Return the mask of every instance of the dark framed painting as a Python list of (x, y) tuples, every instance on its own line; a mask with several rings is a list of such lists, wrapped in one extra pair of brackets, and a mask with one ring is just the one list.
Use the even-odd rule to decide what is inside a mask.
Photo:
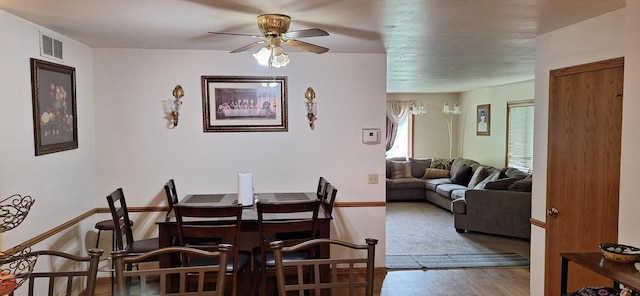
[(78, 148), (77, 119), (75, 68), (46, 61), (30, 58), (31, 71), (32, 101), (34, 129), (35, 151), (36, 156)]
[(282, 132), (288, 130), (287, 113), (287, 76), (266, 77), (246, 76), (202, 76), (203, 132)]
[(490, 116), (491, 106), (490, 104), (487, 104), (483, 105), (477, 105), (476, 134), (479, 135), (490, 135)]

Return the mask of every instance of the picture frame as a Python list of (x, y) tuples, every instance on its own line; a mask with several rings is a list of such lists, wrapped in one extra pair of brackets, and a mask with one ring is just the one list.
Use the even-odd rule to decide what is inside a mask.
[(30, 59), (31, 75), (33, 119), (34, 127), (35, 156), (37, 156), (74, 149), (78, 148), (76, 90), (75, 68), (68, 66), (32, 58)]
[(480, 136), (486, 136), (490, 135), (490, 128), (491, 108), (491, 104), (485, 104), (483, 105), (477, 105), (476, 120), (476, 134)]
[(287, 76), (201, 76), (202, 88), (203, 132), (288, 132), (287, 107)]

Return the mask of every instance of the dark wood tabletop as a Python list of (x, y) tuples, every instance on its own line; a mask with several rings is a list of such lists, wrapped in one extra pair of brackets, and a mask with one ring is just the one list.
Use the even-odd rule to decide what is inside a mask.
[(615, 283), (619, 283), (635, 291), (640, 291), (640, 272), (636, 270), (633, 263), (624, 263), (612, 261), (604, 258), (604, 256), (600, 253), (595, 252), (593, 253), (561, 253), (562, 261), (562, 272), (561, 293), (566, 293), (567, 286), (568, 261), (573, 261), (573, 262), (610, 279)]

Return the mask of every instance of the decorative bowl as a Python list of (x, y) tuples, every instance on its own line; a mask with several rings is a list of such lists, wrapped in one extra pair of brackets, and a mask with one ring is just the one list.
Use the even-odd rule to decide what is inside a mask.
[(640, 248), (635, 247), (621, 244), (613, 243), (603, 243), (599, 245), (601, 251), (603, 255), (606, 259), (618, 262), (628, 263), (640, 261)]

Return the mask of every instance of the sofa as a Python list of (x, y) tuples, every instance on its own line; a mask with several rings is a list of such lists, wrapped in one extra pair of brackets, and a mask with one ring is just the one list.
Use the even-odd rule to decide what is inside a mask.
[(428, 201), (453, 213), (455, 229), (460, 232), (467, 230), (515, 237), (530, 238), (530, 225), (532, 176), (513, 168), (507, 167), (500, 169), (481, 164), (474, 160), (462, 158), (449, 159), (427, 158), (392, 158), (387, 160), (387, 172), (386, 185), (387, 201)]

